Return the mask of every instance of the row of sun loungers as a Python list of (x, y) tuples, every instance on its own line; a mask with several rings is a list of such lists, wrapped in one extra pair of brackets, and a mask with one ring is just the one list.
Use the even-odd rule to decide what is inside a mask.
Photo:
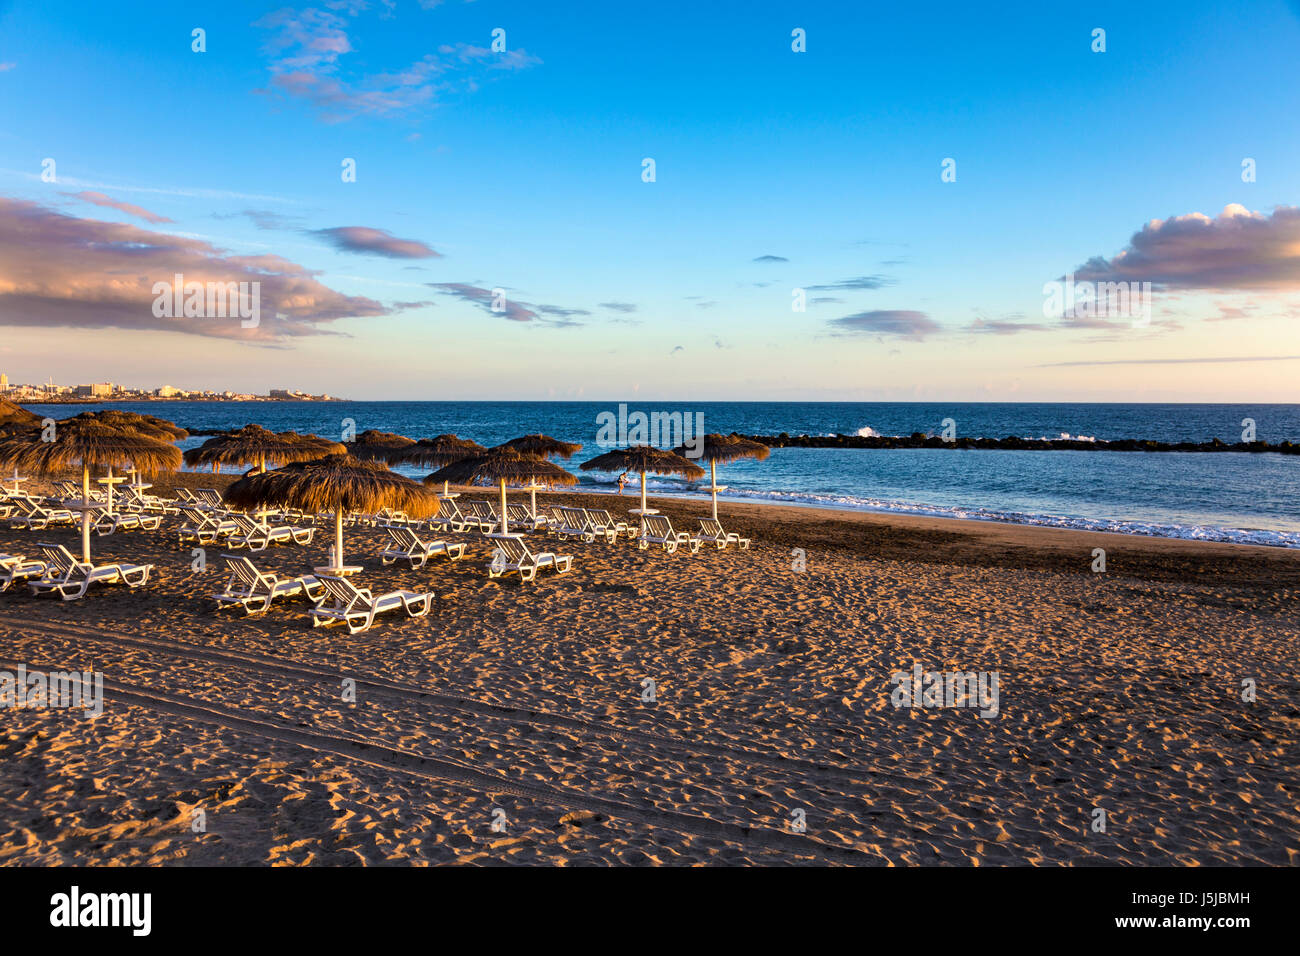
[(488, 567), (489, 578), (497, 578), (512, 572), (518, 573), (522, 581), (526, 582), (534, 580), (539, 570), (549, 567), (562, 574), (571, 569), (573, 557), (566, 555), (559, 555), (549, 552), (532, 553), (521, 536), (505, 535), (494, 539), (496, 544), (492, 560)]
[(407, 560), (413, 568), (421, 568), (433, 556), (446, 556), (451, 561), (456, 561), (464, 556), (466, 545), (462, 543), (448, 544), (443, 541), (423, 541), (411, 527), (399, 525), (387, 525), (385, 529), (391, 540), (390, 545), (380, 553), (381, 563), (385, 565), (391, 564), (398, 560)]
[(274, 543), (311, 544), (316, 528), (273, 524), (265, 519), (258, 520), (239, 512), (218, 512), (189, 505), (180, 509), (183, 521), (178, 531), (178, 543), (194, 542), (202, 545), (220, 543), (235, 549), (247, 546), (250, 551), (261, 552)]
[[(178, 540), (260, 552), (274, 542), (310, 544), (319, 516), (284, 511), (256, 518), (228, 509), (215, 489), (178, 490), (178, 502), (147, 495), (130, 485), (109, 514), (106, 503), (90, 512), (98, 534), (109, 534), (120, 529), (158, 529), (165, 515), (179, 514)], [(400, 560), (420, 569), (434, 556), (456, 561), (465, 556), (466, 544), (420, 538), (420, 528), (461, 533), (475, 531), (493, 537), (493, 556), (487, 572), (491, 579), (515, 572), (526, 582), (547, 568), (562, 574), (571, 571), (573, 556), (531, 550), (521, 533), (499, 535), (500, 518), (490, 501), (466, 501), (462, 510), (453, 499), (444, 499), (439, 515), (422, 523), (401, 512), (387, 510), (377, 515), (351, 516), (348, 523), (383, 527), (391, 541), (378, 555), (385, 566)], [(432, 594), (403, 590), (377, 596), (343, 578), (323, 574), (286, 578), (260, 572), (247, 557), (224, 555), (231, 573), (222, 592), (214, 595), (219, 607), (241, 606), (247, 614), (265, 613), (275, 597), (305, 596), (311, 603), (314, 626), (344, 622), (353, 634), (369, 628), (378, 614), (401, 609), (414, 618), (428, 614)], [(666, 515), (645, 515), (641, 522), (616, 519), (607, 510), (553, 505), (533, 513), (522, 504), (507, 503), (507, 515), (512, 529), (613, 544), (625, 536), (643, 550), (655, 545), (672, 554), (683, 548), (694, 554), (706, 544), (749, 548), (750, 540), (724, 531), (717, 520), (701, 518), (698, 534), (675, 531)], [(27, 583), (34, 594), (57, 593), (64, 601), (82, 597), (93, 583), (123, 583), (133, 588), (146, 584), (153, 565), (108, 564), (99, 566), (78, 562), (63, 546), (41, 544), (46, 560), (30, 560), (21, 555), (0, 555), (0, 592), (17, 582)], [(41, 529), (79, 523), (80, 511), (48, 505), (45, 500), (17, 491), (0, 500), (0, 515), (14, 527)], [(70, 482), (63, 491), (80, 502), (80, 491)]]
[(99, 566), (79, 561), (62, 545), (40, 543), (40, 547), (45, 555), (45, 561), (28, 559), (23, 555), (0, 555), (0, 591), (6, 590), (15, 582), (25, 582), (34, 595), (50, 593), (57, 594), (64, 601), (76, 600), (84, 596), (93, 583), (121, 583), (133, 588), (142, 586), (147, 582), (154, 565), (108, 564)]

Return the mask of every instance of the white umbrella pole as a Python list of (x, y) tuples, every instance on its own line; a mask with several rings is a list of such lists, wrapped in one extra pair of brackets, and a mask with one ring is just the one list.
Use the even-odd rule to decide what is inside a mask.
[(81, 529), (82, 535), (82, 562), (90, 563), (90, 481), (88, 465), (83, 464), (83, 498), (82, 525)]
[(107, 485), (107, 514), (112, 515), (113, 511), (113, 491), (114, 487), (113, 476), (113, 470), (110, 464), (107, 470), (107, 476), (108, 480)]
[(645, 514), (647, 507), (646, 484), (646, 471), (641, 471), (640, 476), (641, 502), (640, 533), (643, 537), (645, 534)]
[(501, 525), (501, 532), (503, 535), (508, 533), (508, 528), (506, 508), (507, 503), (506, 492), (506, 483), (503, 478), (500, 483), (500, 499), (501, 505), (500, 509)]
[(537, 516), (536, 499), (536, 487), (534, 485), (530, 487), (531, 501), (531, 515), (535, 520)]
[(718, 518), (717, 503), (716, 463), (716, 461), (711, 461), (710, 464), (712, 495), (712, 517), (715, 522)]
[(343, 566), (343, 513), (341, 507), (335, 511), (335, 551), (334, 570), (340, 570)]

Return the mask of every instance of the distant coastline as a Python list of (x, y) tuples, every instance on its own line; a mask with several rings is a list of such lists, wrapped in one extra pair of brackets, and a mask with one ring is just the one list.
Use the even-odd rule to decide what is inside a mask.
[(351, 400), (334, 396), (297, 396), (288, 398), (267, 396), (242, 396), (229, 398), (221, 396), (194, 397), (190, 396), (150, 396), (127, 395), (110, 397), (98, 396), (59, 396), (36, 399), (16, 399), (17, 403), (24, 406), (31, 405), (70, 405), (136, 403), (230, 403), (253, 402), (280, 403), (323, 403), (346, 402)]
[(866, 436), (841, 434), (825, 436), (796, 435), (747, 435), (739, 436), (772, 447), (879, 449), (992, 449), (1026, 451), (1050, 451), (1054, 450), (1128, 452), (1224, 452), (1269, 453), (1300, 455), (1300, 444), (1287, 440), (1274, 444), (1263, 441), (1229, 443), (1217, 438), (1202, 442), (1164, 442), (1148, 439), (1032, 439), (1010, 436), (1003, 438), (965, 437), (948, 440), (919, 432), (906, 437), (896, 436)]

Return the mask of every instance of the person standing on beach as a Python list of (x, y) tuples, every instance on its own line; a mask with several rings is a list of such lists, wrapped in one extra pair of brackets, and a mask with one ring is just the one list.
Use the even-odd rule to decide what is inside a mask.
[(618, 493), (621, 497), (624, 492), (624, 487), (627, 480), (627, 472), (620, 474), (617, 480), (618, 484)]

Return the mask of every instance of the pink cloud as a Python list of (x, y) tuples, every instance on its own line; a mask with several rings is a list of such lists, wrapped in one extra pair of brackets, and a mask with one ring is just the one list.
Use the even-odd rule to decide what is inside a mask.
[[(373, 299), (342, 294), (320, 283), (307, 268), (275, 255), (232, 256), (204, 241), (142, 229), (138, 226), (73, 217), (29, 201), (0, 197), (0, 325), (160, 330), (269, 343), (299, 336), (331, 333), (327, 325), (341, 318), (381, 316), (391, 311)], [(178, 272), (186, 283), (259, 283), (262, 321), (256, 328), (244, 328), (232, 318), (155, 317), (155, 282), (171, 283)]]
[(83, 191), (75, 194), (69, 193), (63, 194), (99, 206), (114, 209), (152, 224), (171, 223), (173, 220), (132, 204), (116, 200), (100, 192), (88, 191)]
[(389, 258), (441, 258), (440, 254), (425, 244), (416, 240), (398, 238), (383, 230), (369, 227), (351, 226), (314, 230), (313, 234), (331, 243), (337, 250), (352, 253), (381, 255)]
[(1238, 204), (1229, 204), (1217, 218), (1195, 213), (1150, 221), (1132, 236), (1127, 247), (1111, 259), (1095, 257), (1076, 270), (1075, 279), (1082, 281), (1150, 281), (1155, 288), (1175, 290), (1300, 290), (1300, 207), (1279, 206), (1269, 215), (1253, 212)]

